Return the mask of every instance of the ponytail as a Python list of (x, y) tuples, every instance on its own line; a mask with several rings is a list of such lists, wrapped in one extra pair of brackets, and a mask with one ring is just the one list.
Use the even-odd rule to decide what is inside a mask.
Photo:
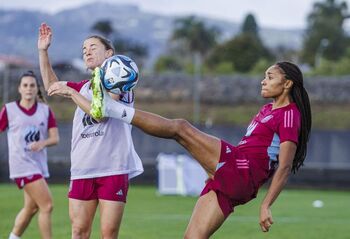
[(301, 126), (299, 134), (299, 138), (297, 148), (293, 162), (292, 168), (292, 172), (295, 173), (302, 166), (306, 156), (307, 152), (307, 145), (310, 135), (312, 120), (310, 103), (308, 94), (303, 84), (303, 76), (298, 66), (292, 63), (288, 62), (278, 62), (276, 65), (282, 70), (285, 75), (286, 79), (293, 81), (293, 86), (290, 93), (293, 100), (296, 104), (300, 112), (301, 116)]

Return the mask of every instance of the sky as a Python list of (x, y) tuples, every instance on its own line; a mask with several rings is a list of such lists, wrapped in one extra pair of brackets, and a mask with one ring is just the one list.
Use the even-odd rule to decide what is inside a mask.
[[(13, 0), (9, 1), (1, 1), (0, 9), (23, 9), (38, 10), (51, 13), (55, 13), (62, 10), (80, 6), (80, 5), (93, 2), (105, 2), (135, 4), (143, 11), (165, 15), (187, 15), (192, 14), (232, 21), (239, 23), (243, 21), (244, 17), (249, 13), (253, 13), (259, 26), (287, 29), (306, 28), (306, 18), (312, 9), (313, 3), (325, 0), (242, 0), (153, 0), (29, 0)], [(350, 0), (346, 0), (347, 3), (350, 8)]]

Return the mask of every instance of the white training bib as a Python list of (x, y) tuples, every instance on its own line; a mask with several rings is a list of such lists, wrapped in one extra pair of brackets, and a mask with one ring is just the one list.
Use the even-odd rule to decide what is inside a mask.
[(49, 177), (47, 162), (47, 153), (46, 148), (38, 152), (34, 152), (30, 150), (29, 145), (34, 142), (40, 140), (48, 138), (48, 127), (49, 107), (42, 103), (37, 103), (37, 107), (36, 112), (32, 115), (28, 115), (20, 109), (16, 102), (12, 102), (5, 105), (8, 118), (8, 128), (7, 135), (8, 139), (9, 157), (10, 178), (16, 178), (23, 177), (35, 174), (40, 174), (44, 177)]
[[(134, 148), (131, 133), (132, 126), (116, 119), (109, 118), (100, 123), (95, 120), (78, 107), (77, 108), (74, 116), (73, 123), (71, 149), (71, 179), (76, 179), (91, 178), (122, 174), (129, 174), (129, 179), (143, 173), (143, 168), (142, 163)], [(80, 93), (91, 101), (92, 92), (89, 88), (91, 82), (88, 82), (81, 88)]]

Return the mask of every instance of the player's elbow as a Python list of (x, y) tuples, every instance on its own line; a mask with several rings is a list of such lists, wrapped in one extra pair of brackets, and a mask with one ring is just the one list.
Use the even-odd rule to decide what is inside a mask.
[(53, 145), (57, 145), (59, 143), (60, 139), (59, 135), (57, 135), (54, 139)]
[(291, 164), (287, 164), (283, 165), (279, 165), (278, 167), (278, 171), (279, 171), (286, 177), (287, 177), (291, 174), (292, 166)]

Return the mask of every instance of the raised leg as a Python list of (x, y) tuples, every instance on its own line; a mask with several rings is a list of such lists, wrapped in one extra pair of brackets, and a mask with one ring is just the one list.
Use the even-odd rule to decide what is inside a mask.
[(180, 144), (193, 156), (210, 175), (213, 175), (220, 157), (221, 147), (221, 143), (220, 139), (202, 132), (193, 126), (187, 121), (183, 119), (167, 119), (158, 115), (143, 111), (136, 110), (133, 118), (131, 124), (139, 128), (148, 134), (158, 137), (172, 139), (176, 140)]

